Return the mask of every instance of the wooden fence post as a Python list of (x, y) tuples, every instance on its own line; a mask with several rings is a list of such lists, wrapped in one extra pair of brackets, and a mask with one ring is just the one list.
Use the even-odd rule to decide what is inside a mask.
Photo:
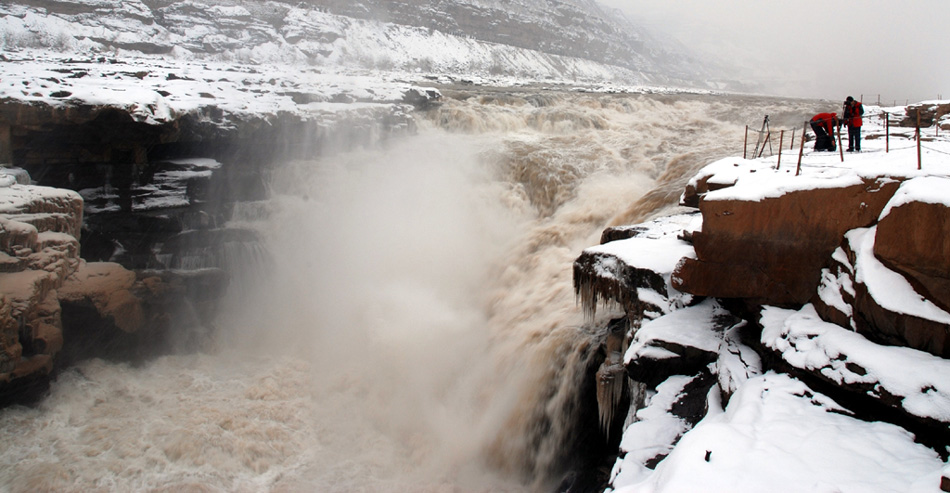
[(794, 146), (795, 134), (796, 129), (794, 129), (793, 128), (792, 133), (790, 140), (790, 150), (793, 150)]
[(800, 151), (795, 175), (798, 176), (800, 173), (803, 151), (805, 140), (805, 135), (807, 132), (808, 121), (804, 123), (801, 139)]
[(888, 112), (884, 112), (885, 121), (886, 135), (886, 153), (889, 153), (889, 116)]
[(917, 139), (917, 148), (918, 166), (918, 170), (922, 170), (921, 153), (921, 142), (922, 138), (921, 137), (920, 126), (921, 112), (919, 107), (917, 113), (917, 127), (916, 131)]
[(780, 131), (780, 141), (778, 157), (777, 164), (775, 169), (778, 170), (780, 166), (782, 154), (782, 151), (784, 143), (784, 129)]

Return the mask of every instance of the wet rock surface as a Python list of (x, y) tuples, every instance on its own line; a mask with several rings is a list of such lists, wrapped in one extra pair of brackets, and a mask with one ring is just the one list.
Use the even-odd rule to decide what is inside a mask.
[[(86, 358), (99, 357), (138, 362), (176, 348), (196, 348), (209, 335), (217, 305), (228, 284), (228, 275), (219, 269), (191, 271), (134, 272), (116, 263), (82, 261), (79, 256), (79, 224), (83, 217), (81, 196), (71, 191), (47, 187), (16, 184), (9, 181), (0, 190), (0, 254), (3, 260), (0, 272), (0, 404), (33, 401), (43, 395), (56, 371)], [(194, 332), (193, 327), (204, 327), (203, 331)]]
[[(166, 63), (158, 59), (134, 64), (114, 59), (58, 59), (50, 63), (11, 53), (6, 84), (22, 90), (0, 101), (0, 162), (5, 165), (0, 176), (0, 266), (4, 320), (0, 350), (0, 380), (4, 380), (4, 402), (41, 395), (55, 371), (85, 358), (96, 357), (136, 362), (174, 350), (193, 350), (203, 346), (213, 329), (213, 319), (233, 271), (250, 262), (267, 262), (259, 237), (253, 231), (229, 225), (236, 205), (264, 199), (268, 169), (276, 162), (309, 158), (361, 146), (373, 146), (388, 138), (413, 132), (412, 105), (430, 108), (442, 98), (438, 90), (421, 88), (406, 94), (407, 83), (392, 83), (375, 92), (356, 85), (292, 81), (245, 66), (197, 64)], [(235, 91), (227, 101), (201, 95), (199, 91), (226, 92)], [(99, 7), (86, 6), (93, 10), (59, 15), (89, 15)]]

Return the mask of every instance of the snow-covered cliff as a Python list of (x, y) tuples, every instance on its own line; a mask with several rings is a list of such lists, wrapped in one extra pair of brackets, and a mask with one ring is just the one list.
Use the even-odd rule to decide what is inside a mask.
[(632, 25), (618, 11), (608, 11), (589, 1), (521, 1), (517, 2), (453, 1), (341, 2), (333, 0), (302, 2), (268, 0), (174, 1), (58, 0), (54, 1), (6, 2), (0, 6), (0, 44), (5, 52), (25, 48), (47, 48), (55, 51), (111, 56), (134, 53), (184, 59), (220, 60), (249, 63), (291, 63), (320, 67), (326, 70), (370, 70), (454, 74), (461, 77), (504, 76), (543, 80), (617, 81), (632, 84), (702, 85), (707, 70), (683, 48)]
[[(912, 129), (883, 126), (885, 116), (897, 122), (905, 113), (937, 109), (945, 102), (928, 102), (909, 109), (869, 107), (865, 116), (864, 149), (859, 153), (803, 151), (799, 169), (795, 161), (804, 139), (781, 161), (778, 155), (757, 159), (727, 158), (710, 164), (692, 179), (682, 200), (699, 207), (696, 213), (613, 230), (605, 244), (587, 249), (575, 263), (575, 288), (590, 314), (602, 304), (619, 307), (632, 324), (624, 360), (629, 378), (647, 387), (646, 399), (632, 406), (612, 480), (615, 491), (805, 491), (820, 487), (843, 491), (948, 491), (950, 484), (946, 462), (950, 447), (950, 317), (946, 287), (950, 274), (944, 258), (950, 221), (949, 172), (950, 143), (932, 118), (918, 142)], [(667, 282), (643, 282), (657, 276)]]

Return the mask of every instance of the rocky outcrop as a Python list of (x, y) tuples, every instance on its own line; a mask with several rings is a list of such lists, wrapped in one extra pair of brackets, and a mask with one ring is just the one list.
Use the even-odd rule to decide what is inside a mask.
[(44, 164), (48, 165), (104, 163), (144, 164), (147, 160), (147, 150), (161, 144), (177, 140), (180, 135), (178, 125), (173, 122), (161, 124), (151, 124), (137, 120), (133, 114), (120, 109), (97, 105), (72, 104), (57, 106), (41, 102), (28, 103), (7, 100), (0, 102), (0, 121), (7, 128), (10, 162), (23, 167), (29, 167)]
[(0, 404), (29, 401), (42, 395), (56, 369), (88, 357), (98, 357), (134, 360), (168, 351), (174, 347), (196, 347), (195, 340), (205, 336), (195, 332), (175, 333), (177, 327), (212, 327), (211, 321), (228, 281), (228, 276), (217, 268), (190, 272), (134, 272), (114, 263), (86, 263), (79, 258), (79, 239), (83, 210), (83, 199), (73, 191), (17, 183), (4, 171), (0, 176), (0, 347)]
[(639, 327), (640, 320), (655, 318), (691, 302), (692, 297), (672, 288), (672, 270), (681, 258), (694, 256), (692, 247), (680, 238), (684, 228), (691, 227), (698, 216), (686, 214), (652, 222), (638, 227), (615, 230), (604, 234), (604, 243), (600, 246), (586, 249), (573, 263), (575, 292), (589, 319), (594, 319), (599, 305), (622, 310), (630, 320), (634, 327)]
[(907, 106), (905, 112), (905, 116), (898, 124), (905, 127), (916, 127), (918, 123), (918, 116), (921, 127), (930, 127), (938, 123), (944, 131), (950, 129), (950, 123), (943, 117), (950, 114), (950, 103), (920, 103)]
[[(172, 112), (159, 118), (148, 112), (141, 114), (138, 107), (126, 108), (71, 101), (60, 106), (41, 101), (36, 102), (7, 100), (0, 102), (0, 133), (6, 132), (8, 144), (0, 140), (0, 145), (10, 157), (8, 162), (27, 169), (37, 181), (72, 187), (95, 186), (104, 182), (101, 176), (89, 176), (89, 164), (108, 164), (116, 167), (113, 180), (118, 188), (125, 182), (131, 183), (144, 168), (157, 159), (191, 153), (200, 148), (203, 156), (225, 161), (263, 162), (314, 155), (344, 141), (350, 145), (371, 144), (366, 138), (394, 132), (411, 131), (411, 119), (403, 109), (381, 107), (371, 111), (355, 111), (338, 117), (332, 122), (316, 120), (289, 112), (255, 115), (230, 114), (209, 106), (178, 114)], [(442, 97), (436, 90), (410, 89), (404, 95), (408, 104), (429, 107)]]
[(7, 182), (0, 185), (0, 287), (0, 403), (15, 395), (40, 389), (53, 368), (55, 358), (63, 346), (62, 322), (57, 290), (79, 264), (79, 234), (82, 215), (82, 200), (76, 192), (14, 183), (9, 174), (0, 174), (0, 180)]
[(886, 419), (913, 430), (921, 441), (938, 449), (950, 440), (950, 361), (915, 350), (904, 347), (877, 344), (852, 331), (822, 320), (812, 305), (807, 305), (800, 310), (785, 310), (769, 306), (763, 310), (760, 323), (763, 327), (761, 337), (762, 347), (771, 353), (770, 357), (778, 359), (777, 366), (793, 373), (865, 416)]
[[(663, 464), (680, 460), (675, 452), (686, 448), (690, 467), (716, 460), (709, 433), (717, 436), (729, 415), (741, 416), (762, 393), (748, 389), (776, 379), (776, 372), (800, 389), (791, 394), (803, 404), (823, 407), (825, 402), (846, 418), (842, 424), (887, 423), (900, 433), (910, 432), (924, 451), (945, 461), (950, 419), (950, 309), (950, 252), (945, 241), (950, 231), (950, 178), (941, 175), (848, 169), (823, 163), (798, 176), (755, 161), (728, 159), (710, 165), (691, 181), (681, 203), (698, 207), (702, 218), (690, 224), (679, 222), (679, 232), (659, 232), (653, 223), (605, 230), (601, 246), (589, 248), (575, 261), (575, 282), (586, 309), (602, 298), (618, 303), (631, 319), (630, 343), (624, 359), (624, 369), (633, 382), (658, 395), (674, 382), (700, 374), (710, 386), (699, 414), (708, 417), (694, 427), (698, 435), (669, 408), (657, 414), (664, 426), (676, 431), (660, 434), (650, 422), (651, 406), (633, 410), (611, 480), (614, 488), (664, 476)], [(659, 299), (690, 300), (664, 313), (641, 301), (653, 276), (670, 279)], [(670, 235), (693, 247), (676, 259), (650, 265), (660, 251), (671, 251)], [(757, 416), (750, 421), (757, 430), (770, 426)], [(727, 418), (717, 415), (721, 403)]]
[(950, 231), (950, 208), (940, 194), (950, 183), (950, 178), (925, 176), (904, 181), (883, 212), (880, 219), (871, 229), (850, 231), (824, 271), (813, 302), (823, 319), (860, 332), (870, 339), (881, 343), (906, 346), (944, 357), (950, 357), (950, 300), (947, 289), (950, 284), (950, 264), (947, 260), (946, 234)]
[(919, 188), (930, 188), (936, 190), (950, 190), (950, 179), (938, 177), (923, 177), (907, 181), (902, 185), (897, 202), (892, 205), (878, 223), (874, 246), (874, 255), (887, 266), (905, 276), (919, 293), (946, 311), (950, 311), (950, 241), (950, 207), (943, 203), (914, 200), (906, 201), (900, 199), (917, 195), (913, 190)]
[(68, 342), (56, 363), (61, 367), (92, 357), (116, 361), (140, 362), (149, 358), (175, 351), (190, 351), (206, 347), (212, 335), (219, 302), (226, 290), (229, 280), (229, 275), (220, 269), (204, 269), (192, 271), (130, 271), (115, 263), (103, 262), (99, 263), (84, 263), (64, 284), (59, 293), (59, 300), (64, 318), (64, 336)]
[(102, 317), (110, 320), (119, 329), (130, 333), (139, 330), (143, 325), (145, 319), (141, 299), (134, 295), (131, 290), (136, 280), (135, 273), (127, 270), (118, 264), (101, 262), (103, 263), (83, 263), (64, 283), (59, 292), (59, 299), (65, 303), (90, 303)]
[[(724, 194), (720, 196), (708, 195), (698, 202), (703, 218), (703, 229), (691, 235), (697, 258), (683, 260), (674, 273), (674, 288), (696, 295), (748, 299), (755, 303), (785, 305), (803, 304), (812, 297), (822, 268), (847, 231), (873, 224), (899, 185), (898, 181), (886, 178), (866, 178), (820, 188), (795, 190), (776, 196), (747, 199)], [(698, 196), (712, 190), (699, 185), (693, 189)]]

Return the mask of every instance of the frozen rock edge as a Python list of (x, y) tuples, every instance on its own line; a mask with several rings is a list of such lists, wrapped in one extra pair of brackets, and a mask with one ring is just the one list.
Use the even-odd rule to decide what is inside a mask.
[[(950, 320), (946, 284), (950, 278), (945, 239), (950, 225), (950, 211), (945, 192), (950, 180), (939, 173), (867, 170), (821, 172), (799, 178), (760, 162), (731, 158), (709, 165), (690, 182), (682, 202), (698, 208), (698, 212), (605, 231), (602, 245), (585, 250), (574, 263), (575, 291), (589, 318), (594, 319), (600, 310), (623, 314), (631, 328), (624, 341), (624, 365), (630, 386), (644, 386), (646, 399), (631, 404), (609, 489), (621, 491), (652, 491), (660, 485), (677, 490), (716, 490), (730, 473), (743, 479), (729, 488), (760, 490), (780, 477), (791, 490), (812, 488), (806, 475), (848, 487), (866, 481), (880, 488), (948, 488), (946, 465), (950, 441)], [(862, 470), (864, 460), (890, 465), (860, 478), (843, 463), (834, 472), (811, 457), (840, 462), (833, 449), (847, 457), (846, 450), (862, 449), (850, 466)], [(682, 408), (691, 401), (698, 413), (690, 417)], [(759, 467), (759, 473), (749, 475), (747, 467)]]

